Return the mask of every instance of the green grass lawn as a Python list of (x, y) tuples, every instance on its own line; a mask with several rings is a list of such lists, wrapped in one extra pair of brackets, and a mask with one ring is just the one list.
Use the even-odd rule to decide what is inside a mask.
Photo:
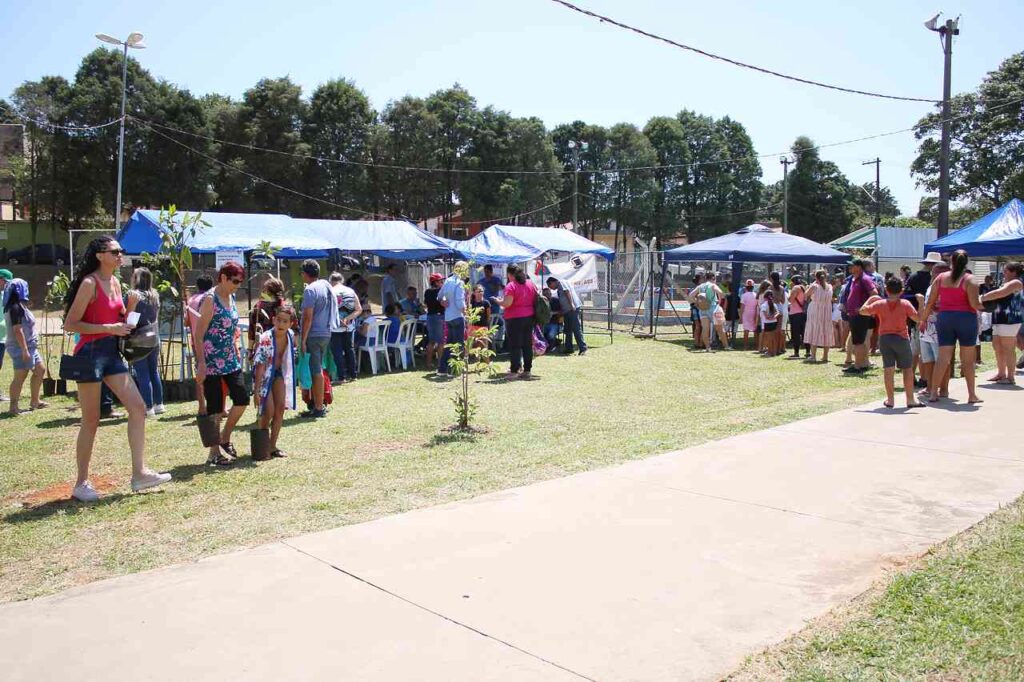
[(783, 644), (751, 658), (730, 681), (793, 680), (803, 682), (834, 680), (959, 680), (996, 681), (1024, 680), (1024, 497), (973, 528), (935, 548), (911, 570), (898, 575), (846, 607), (826, 616)]
[[(253, 465), (247, 458), (230, 469), (208, 468), (193, 419), (194, 404), (168, 405), (168, 413), (148, 423), (147, 444), (151, 467), (174, 473), (175, 481), (161, 490), (133, 496), (128, 489), (129, 459), (124, 421), (101, 425), (94, 454), (94, 473), (117, 477), (120, 486), (100, 504), (87, 505), (65, 500), (32, 508), (21, 505), (26, 493), (73, 479), (76, 414), (69, 399), (54, 399), (50, 408), (0, 422), (0, 601), (23, 599), (103, 578), (188, 560), (301, 533), (354, 523), (397, 512), (608, 465), (751, 430), (756, 430), (864, 402), (881, 395), (881, 377), (843, 377), (835, 365), (809, 365), (780, 358), (764, 359), (747, 352), (698, 354), (677, 343), (635, 340), (620, 333), (613, 344), (594, 336), (592, 351), (583, 357), (542, 357), (535, 365), (536, 382), (479, 381), (473, 385), (479, 407), (477, 423), (488, 431), (471, 439), (447, 436), (443, 429), (454, 422), (454, 383), (436, 383), (423, 370), (368, 378), (336, 389), (336, 401), (327, 420), (305, 421), (290, 414), (280, 442), (291, 458)], [(248, 452), (248, 435), (243, 431), (234, 438), (241, 454)], [(5, 394), (11, 371), (6, 367), (0, 378)], [(255, 417), (251, 409), (242, 420), (247, 427)]]

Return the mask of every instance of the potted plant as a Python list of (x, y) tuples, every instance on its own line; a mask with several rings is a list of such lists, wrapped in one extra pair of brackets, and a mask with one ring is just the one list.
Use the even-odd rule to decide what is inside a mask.
[[(161, 250), (152, 258), (161, 274), (161, 281), (155, 285), (163, 298), (168, 297), (170, 305), (166, 306), (173, 336), (176, 324), (181, 335), (178, 341), (182, 344), (181, 359), (179, 366), (179, 378), (175, 380), (167, 379), (164, 384), (167, 394), (166, 399), (191, 400), (194, 395), (194, 382), (185, 379), (184, 350), (188, 341), (185, 334), (185, 308), (187, 297), (187, 272), (193, 268), (193, 257), (190, 245), (198, 232), (209, 224), (201, 219), (201, 214), (179, 214), (173, 204), (161, 210), (159, 221), (161, 232)], [(164, 373), (170, 369), (170, 352), (165, 354)], [(168, 338), (168, 348), (176, 339)]]

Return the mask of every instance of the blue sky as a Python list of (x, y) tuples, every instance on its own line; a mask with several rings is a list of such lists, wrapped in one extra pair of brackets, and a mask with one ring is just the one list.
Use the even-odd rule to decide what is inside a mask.
[[(832, 92), (768, 77), (694, 55), (591, 20), (544, 0), (376, 0), (372, 2), (301, 0), (285, 3), (262, 0), (178, 0), (169, 4), (121, 0), (4, 0), (0, 5), (0, 33), (6, 65), (0, 72), (0, 94), (6, 96), (22, 81), (54, 73), (71, 78), (81, 58), (98, 44), (93, 34), (143, 32), (149, 49), (134, 53), (150, 72), (199, 94), (215, 91), (237, 97), (261, 77), (289, 75), (308, 93), (318, 84), (337, 76), (355, 80), (378, 109), (404, 94), (424, 95), (458, 81), (483, 105), (490, 104), (519, 116), (538, 116), (550, 127), (577, 119), (607, 125), (623, 121), (642, 125), (653, 115), (671, 115), (684, 108), (715, 116), (728, 115), (746, 125), (760, 154), (783, 151), (802, 133), (823, 144), (911, 126), (928, 108), (927, 104), (886, 101)], [(962, 36), (954, 45), (953, 92), (973, 89), (987, 72), (1022, 46), (1019, 28), (1024, 22), (1024, 2), (1003, 0), (935, 4), (935, 0), (836, 2), (727, 0), (699, 3), (664, 0), (577, 0), (578, 5), (706, 50), (787, 73), (861, 89), (937, 99), (941, 96), (942, 58), (938, 37), (921, 24), (941, 8), (948, 16), (962, 15)], [(883, 184), (891, 186), (904, 213), (915, 213), (920, 195), (908, 171), (916, 148), (912, 133), (823, 150), (823, 157), (836, 161), (853, 182), (874, 180), (874, 168), (860, 163), (881, 156)], [(782, 178), (777, 158), (761, 160), (766, 183)]]

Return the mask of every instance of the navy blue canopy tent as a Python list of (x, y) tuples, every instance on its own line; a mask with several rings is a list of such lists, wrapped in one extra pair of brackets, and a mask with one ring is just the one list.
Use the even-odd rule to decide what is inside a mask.
[(413, 261), (433, 259), (452, 255), (457, 252), (443, 240), (419, 228), (410, 222), (398, 220), (364, 221), (316, 219), (292, 219), (292, 224), (327, 240), (332, 248), (351, 253), (369, 253), (389, 259)]
[(977, 258), (982, 257), (1017, 256), (1024, 255), (1024, 202), (1015, 198), (1008, 203), (967, 226), (926, 244), (923, 249), (925, 254), (930, 251), (947, 253), (960, 249), (965, 250), (969, 256)]
[(851, 257), (847, 254), (798, 236), (774, 231), (769, 227), (759, 224), (752, 224), (731, 233), (674, 249), (665, 252), (665, 260), (669, 262), (694, 261), (729, 262), (735, 263), (752, 262), (783, 263), (847, 263)]
[[(207, 225), (200, 228), (189, 246), (196, 253), (213, 253), (219, 250), (239, 249), (250, 250), (257, 248), (263, 241), (268, 241), (278, 250), (276, 256), (283, 259), (314, 258), (324, 258), (333, 246), (329, 240), (300, 225), (287, 215), (273, 214), (254, 214), (211, 212), (201, 212), (201, 218)], [(117, 234), (117, 239), (128, 254), (157, 253), (161, 245), (160, 211), (139, 209)], [(176, 214), (178, 223), (186, 215), (183, 211)]]
[[(850, 255), (799, 236), (775, 231), (765, 225), (751, 224), (732, 233), (665, 251), (662, 272), (662, 286), (669, 262), (690, 261), (731, 262), (733, 281), (736, 285), (731, 292), (729, 310), (734, 311), (738, 308), (739, 292), (742, 275), (743, 263), (825, 263), (844, 264), (849, 262)], [(652, 333), (658, 317), (652, 314)], [(736, 318), (733, 314), (733, 333), (735, 333)], [(656, 307), (661, 308), (661, 293)]]
[(457, 242), (456, 247), (463, 257), (476, 263), (493, 264), (508, 264), (539, 258), (544, 254), (552, 251), (582, 254), (597, 254), (609, 261), (614, 260), (615, 255), (614, 250), (568, 230), (555, 228), (502, 225), (493, 225), (469, 240)]

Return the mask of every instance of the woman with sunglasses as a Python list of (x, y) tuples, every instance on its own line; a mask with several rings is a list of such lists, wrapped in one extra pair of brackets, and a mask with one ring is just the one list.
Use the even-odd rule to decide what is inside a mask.
[(128, 411), (127, 431), (132, 458), (132, 490), (136, 492), (169, 482), (171, 474), (153, 472), (144, 465), (146, 407), (140, 394), (130, 377), (128, 367), (118, 350), (118, 337), (127, 336), (132, 329), (125, 321), (125, 308), (120, 285), (114, 273), (122, 264), (123, 251), (117, 241), (106, 235), (90, 242), (83, 256), (77, 273), (70, 286), (66, 301), (64, 330), (81, 335), (74, 351), (75, 358), (88, 358), (91, 363), (92, 376), (78, 381), (78, 397), (82, 413), (82, 420), (76, 443), (77, 477), (72, 496), (80, 501), (91, 502), (98, 500), (99, 495), (88, 479), (90, 461), (100, 417), (101, 385), (109, 387)]
[(232, 433), (250, 401), (242, 372), (242, 358), (239, 346), (239, 317), (234, 295), (244, 280), (245, 272), (240, 264), (229, 260), (218, 272), (218, 282), (203, 300), (200, 307), (200, 317), (196, 327), (197, 338), (203, 339), (197, 378), (203, 385), (207, 414), (215, 415), (219, 426), (224, 406), (223, 386), (226, 385), (233, 404), (221, 431), (220, 444), (211, 447), (207, 463), (222, 466), (231, 465), (239, 455), (231, 442)]

